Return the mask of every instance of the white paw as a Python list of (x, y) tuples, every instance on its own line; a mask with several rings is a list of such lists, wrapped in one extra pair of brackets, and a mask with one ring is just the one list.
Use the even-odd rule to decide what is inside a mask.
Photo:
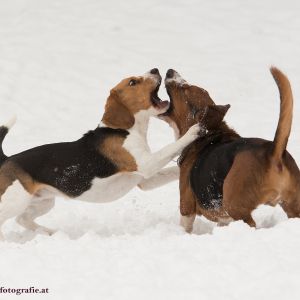
[(206, 132), (207, 131), (198, 124), (194, 124), (196, 125), (191, 126), (187, 132), (186, 135), (187, 136), (192, 140), (190, 141), (193, 141), (199, 137), (204, 136)]
[(180, 220), (180, 224), (184, 229), (187, 233), (191, 233), (193, 229), (193, 224), (195, 219), (195, 215), (190, 215), (192, 216), (181, 216)]
[(187, 134), (188, 134), (192, 136), (198, 136), (198, 131), (199, 133), (200, 128), (199, 124), (196, 124), (192, 126), (188, 129)]
[(196, 124), (189, 128), (189, 129), (186, 134), (188, 134), (190, 137), (195, 139), (199, 137), (203, 137), (207, 132), (207, 130), (203, 127), (197, 123), (198, 124)]

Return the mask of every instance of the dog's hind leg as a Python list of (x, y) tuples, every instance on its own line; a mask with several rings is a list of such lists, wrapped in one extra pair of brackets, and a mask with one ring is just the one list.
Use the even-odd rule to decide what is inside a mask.
[(54, 197), (49, 195), (45, 196), (39, 194), (35, 194), (31, 199), (29, 204), (23, 213), (16, 218), (16, 220), (19, 224), (25, 228), (33, 231), (38, 230), (40, 230), (50, 235), (51, 235), (56, 231), (40, 225), (35, 222), (35, 219), (45, 214), (51, 210), (54, 207), (55, 201)]
[(290, 218), (299, 218), (300, 216), (300, 190), (299, 190), (295, 193), (290, 193), (289, 195), (285, 195), (282, 200), (280, 204), (283, 209), (286, 213), (289, 219)]
[(15, 180), (5, 191), (1, 197), (0, 206), (0, 240), (4, 238), (1, 232), (1, 228), (5, 221), (18, 215), (23, 212), (26, 208), (29, 202), (30, 197), (31, 197), (30, 193), (27, 192), (22, 185), (18, 180)]
[(179, 176), (179, 170), (178, 166), (174, 166), (172, 167), (168, 167), (163, 169), (156, 174), (151, 177), (147, 179), (145, 179), (140, 183), (138, 185), (139, 188), (143, 190), (149, 190), (157, 188), (166, 184), (173, 181), (178, 180)]

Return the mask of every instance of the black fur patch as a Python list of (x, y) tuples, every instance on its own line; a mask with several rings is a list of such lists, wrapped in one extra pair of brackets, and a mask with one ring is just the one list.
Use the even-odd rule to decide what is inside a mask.
[(110, 160), (99, 152), (102, 143), (107, 136), (116, 135), (125, 137), (129, 134), (126, 130), (106, 128), (97, 128), (87, 133), (79, 140), (72, 142), (49, 144), (30, 149), (10, 157), (9, 160), (14, 162), (33, 177), (36, 181), (50, 185), (70, 196), (75, 197), (80, 195), (91, 187), (92, 180), (97, 177), (102, 178), (108, 177), (118, 172), (118, 167)]
[(217, 138), (216, 142), (213, 141), (207, 145), (199, 152), (198, 157), (193, 166), (190, 175), (190, 181), (192, 189), (198, 201), (199, 205), (206, 209), (217, 209), (222, 206), (223, 194), (223, 185), (226, 177), (232, 166), (235, 157), (239, 152), (257, 148), (261, 148), (262, 144), (268, 145), (272, 146), (270, 142), (261, 139), (251, 138), (238, 138), (233, 141), (219, 142)]
[(0, 165), (2, 165), (2, 164), (5, 160), (7, 158), (5, 154), (3, 153), (2, 144), (3, 141), (8, 132), (8, 128), (5, 126), (0, 126)]

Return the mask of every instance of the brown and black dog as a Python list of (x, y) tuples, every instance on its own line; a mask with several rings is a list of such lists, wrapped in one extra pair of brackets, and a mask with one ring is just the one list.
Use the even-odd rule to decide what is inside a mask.
[(187, 232), (191, 232), (196, 214), (203, 215), (213, 221), (225, 224), (233, 220), (242, 220), (251, 226), (256, 226), (251, 213), (260, 204), (276, 205), (278, 202), (283, 208), (289, 217), (300, 217), (300, 172), (293, 158), (286, 150), (287, 143), (291, 128), (293, 104), (292, 92), (288, 78), (277, 68), (272, 67), (271, 72), (279, 88), (281, 102), (280, 107), (280, 116), (274, 140), (270, 141), (257, 138), (244, 138), (228, 127), (223, 118), (230, 106), (217, 106), (205, 90), (199, 87), (188, 84), (177, 72), (171, 69), (166, 73), (165, 84), (171, 103), (170, 108), (162, 117), (174, 130), (178, 138), (185, 134), (189, 127), (198, 122), (207, 130), (207, 134), (190, 144), (183, 152), (179, 160), (180, 172), (180, 200), (181, 224)]

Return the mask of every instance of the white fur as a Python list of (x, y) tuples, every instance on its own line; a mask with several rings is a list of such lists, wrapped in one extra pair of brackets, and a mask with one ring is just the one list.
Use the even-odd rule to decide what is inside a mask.
[(95, 178), (92, 183), (92, 187), (81, 195), (74, 199), (87, 202), (101, 203), (114, 201), (120, 198), (126, 194), (139, 183), (142, 179), (142, 177), (134, 172), (130, 173), (118, 173), (106, 178)]
[[(25, 210), (29, 203), (30, 195), (23, 187), (17, 179), (16, 181), (14, 181), (12, 185), (8, 187), (1, 199), (0, 205), (0, 230), (1, 228), (2, 224), (8, 219), (13, 217), (21, 213)], [(0, 231), (0, 240), (4, 238), (2, 235), (1, 230)]]
[(123, 145), (124, 148), (134, 157), (138, 167), (138, 172), (145, 178), (149, 178), (154, 175), (173, 159), (175, 157), (181, 153), (183, 149), (196, 139), (198, 135), (199, 129), (198, 123), (191, 127), (185, 135), (180, 138), (175, 142), (166, 146), (160, 150), (154, 153), (151, 153), (148, 145), (147, 140), (146, 134), (148, 125), (149, 113), (146, 111), (139, 111), (135, 116), (136, 121), (133, 127), (129, 130), (130, 134), (127, 137)]
[(46, 227), (40, 225), (33, 221), (36, 219), (36, 218), (45, 214), (51, 210), (54, 206), (55, 202), (54, 196), (45, 195), (42, 192), (32, 197), (29, 204), (26, 208), (22, 214), (17, 217), (17, 222), (24, 227), (29, 230), (39, 230), (46, 233), (50, 235), (54, 233), (55, 231)]
[(160, 81), (160, 79), (158, 75), (150, 73), (150, 71), (146, 73), (142, 76), (144, 79), (150, 79), (154, 81), (154, 82), (158, 84)]
[(184, 228), (187, 233), (191, 233), (193, 229), (193, 225), (196, 215), (197, 214), (192, 214), (194, 215), (186, 216), (181, 216), (180, 221), (180, 225)]
[(70, 198), (70, 197), (51, 186), (47, 186), (34, 198), (39, 198), (44, 200), (50, 198), (54, 196), (58, 196), (63, 197), (69, 199), (73, 199), (86, 202), (96, 203), (100, 203), (111, 202), (116, 200), (120, 198), (126, 194), (139, 183), (142, 179), (141, 175), (140, 175), (135, 172), (123, 172), (121, 173), (117, 173), (111, 176), (104, 178), (94, 178), (91, 185), (90, 189), (86, 191), (79, 196), (74, 198)]
[(173, 129), (175, 140), (178, 140), (180, 136), (180, 133), (178, 128), (175, 122), (171, 120), (169, 123), (169, 126)]
[(138, 186), (143, 190), (150, 190), (159, 187), (168, 183), (176, 180), (179, 178), (179, 174), (180, 170), (178, 166), (173, 166), (175, 167), (171, 167), (165, 168), (161, 170), (156, 174), (148, 179), (144, 179), (140, 182)]
[(184, 79), (182, 78), (180, 74), (175, 71), (174, 72), (174, 76), (171, 78), (167, 78), (165, 79), (165, 83), (174, 82), (175, 82), (181, 85), (184, 84), (188, 84), (188, 82)]
[(9, 129), (10, 129), (14, 126), (15, 122), (16, 124), (17, 116), (15, 115), (5, 124), (2, 125), (6, 127)]

